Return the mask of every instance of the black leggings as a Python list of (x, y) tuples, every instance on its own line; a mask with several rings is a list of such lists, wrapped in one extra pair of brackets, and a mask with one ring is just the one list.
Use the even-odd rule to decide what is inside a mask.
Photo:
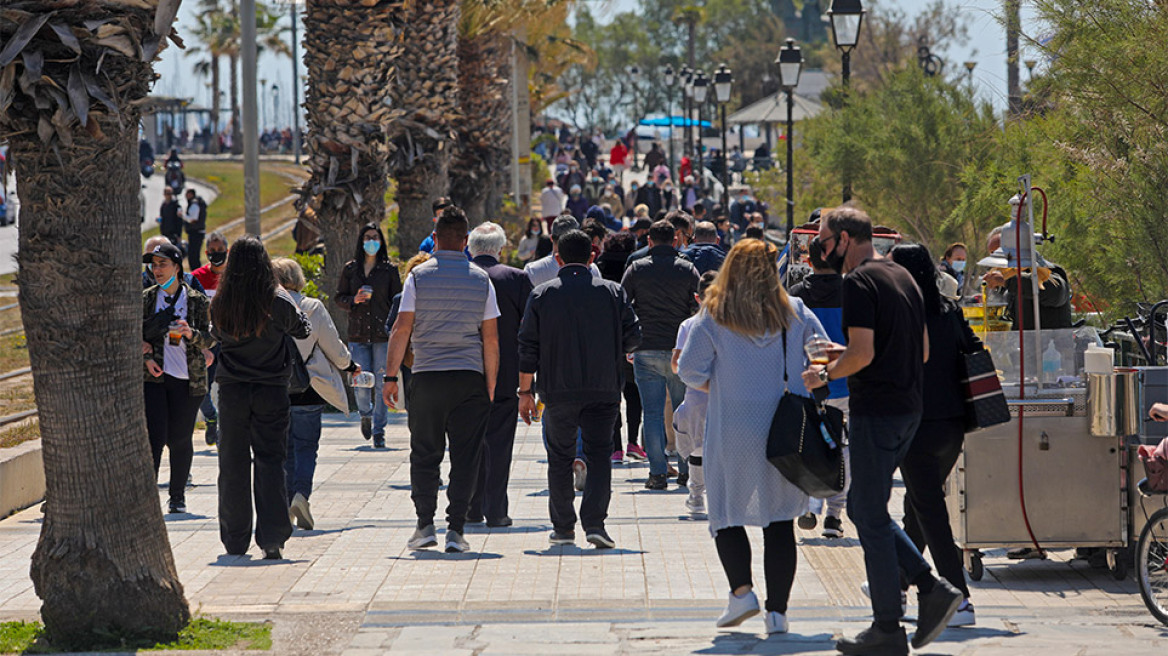
[(162, 383), (144, 382), (144, 395), (147, 426), (156, 476), (160, 466), (163, 447), (170, 448), (170, 473), (169, 496), (172, 501), (185, 501), (185, 489), (193, 457), (192, 435), (198, 411), (204, 396), (190, 396), (188, 381), (164, 374)]
[(964, 575), (962, 556), (955, 543), (951, 528), (944, 490), (946, 478), (954, 467), (963, 445), (964, 435), (964, 424), (962, 419), (922, 421), (900, 468), (906, 491), (904, 502), (904, 531), (922, 553), (928, 548), (938, 574), (955, 586), (966, 597), (970, 596)]
[[(797, 566), (797, 552), (793, 529), (793, 520), (775, 522), (764, 528), (764, 563), (767, 588), (766, 611), (786, 614)], [(715, 539), (718, 554), (728, 579), (731, 591), (745, 585), (753, 585), (751, 573), (751, 548), (745, 528), (739, 526), (725, 528), (717, 531)]]
[[(626, 421), (628, 428), (628, 444), (637, 445), (642, 417), (642, 405), (639, 391), (636, 384), (634, 371), (631, 363), (626, 360), (623, 365), (625, 382), (622, 392), (626, 406)], [(619, 413), (613, 432), (614, 451), (622, 451), (626, 449), (621, 435), (622, 423)]]

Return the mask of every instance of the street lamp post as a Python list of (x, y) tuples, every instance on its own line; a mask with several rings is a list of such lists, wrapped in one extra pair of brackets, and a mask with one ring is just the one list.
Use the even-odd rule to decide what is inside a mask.
[(632, 83), (633, 105), (633, 131), (634, 137), (631, 141), (633, 146), (633, 169), (637, 170), (639, 166), (638, 162), (639, 140), (637, 133), (637, 129), (640, 120), (640, 116), (638, 112), (637, 93), (637, 87), (640, 71), (639, 66), (633, 65), (627, 68), (627, 72)]
[(279, 121), (279, 84), (273, 84), (271, 89), (272, 93), (272, 105), (273, 109), (272, 120), (273, 127), (277, 130), (280, 130)]
[(788, 38), (775, 61), (779, 69), (780, 85), (786, 93), (787, 106), (786, 139), (787, 151), (786, 174), (787, 215), (786, 238), (789, 242), (794, 229), (793, 168), (793, 123), (794, 91), (799, 82), (803, 65), (803, 58), (800, 50), (793, 38)]
[(978, 62), (972, 61), (967, 61), (963, 63), (967, 73), (967, 83), (969, 87), (970, 92), (972, 93), (973, 87), (973, 72)]
[(722, 201), (724, 207), (728, 207), (729, 201), (729, 175), (727, 153), (727, 130), (726, 105), (730, 101), (733, 79), (731, 70), (723, 63), (714, 74), (714, 85), (717, 102), (720, 106), (721, 132), (721, 161), (723, 190)]
[[(846, 103), (847, 94), (850, 82), (850, 53), (857, 45), (864, 12), (861, 0), (832, 0), (832, 5), (827, 13), (830, 19), (833, 40), (842, 57), (842, 79)], [(848, 202), (851, 198), (851, 185), (845, 170), (845, 179), (843, 187), (843, 202)]]
[(663, 73), (663, 76), (666, 87), (667, 97), (667, 115), (669, 123), (669, 166), (672, 178), (676, 175), (675, 162), (674, 139), (674, 124), (672, 112), (673, 86), (675, 79), (675, 73), (672, 65), (667, 65)]
[(697, 138), (695, 145), (696, 152), (695, 157), (697, 164), (696, 170), (699, 176), (699, 185), (705, 190), (704, 161), (701, 142), (702, 116), (702, 110), (705, 103), (709, 82), (704, 72), (699, 70), (695, 74), (692, 85), (694, 102), (697, 108), (697, 124), (695, 128)]
[(292, 80), (292, 120), (293, 124), (292, 131), (292, 139), (295, 164), (299, 165), (301, 158), (300, 123), (300, 116), (301, 110), (299, 105), (298, 44), (297, 30), (298, 16), (298, 2), (290, 2), (290, 9), (291, 16), (292, 60), (293, 71)]

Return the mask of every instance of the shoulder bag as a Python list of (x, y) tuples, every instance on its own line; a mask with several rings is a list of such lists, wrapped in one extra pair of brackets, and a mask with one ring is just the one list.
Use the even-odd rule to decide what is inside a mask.
[[(971, 350), (969, 346), (963, 343), (961, 357), (961, 384), (965, 402), (965, 429), (967, 433), (1008, 422), (1011, 418), (1007, 402), (998, 377), (996, 367), (989, 351), (984, 349)], [(965, 320), (959, 313), (952, 312), (959, 337), (964, 336)]]
[(843, 413), (838, 409), (790, 392), (788, 386), (786, 330), (783, 334), (784, 360), (784, 391), (772, 420), (767, 440), (767, 458), (787, 480), (812, 497), (828, 498), (840, 493), (845, 487), (844, 438)]

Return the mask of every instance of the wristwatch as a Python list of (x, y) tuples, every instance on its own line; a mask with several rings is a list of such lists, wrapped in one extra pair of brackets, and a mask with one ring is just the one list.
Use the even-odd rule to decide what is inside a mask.
[(818, 377), (821, 382), (825, 383), (829, 383), (831, 379), (830, 380), (830, 375), (826, 367), (817, 372)]
[(530, 388), (526, 390), (521, 389), (517, 390), (517, 395), (522, 396), (529, 395), (533, 396), (534, 395), (533, 390), (534, 389)]
[(386, 383), (396, 383), (398, 382), (398, 378), (397, 376), (393, 376), (385, 375), (383, 378), (383, 382)]

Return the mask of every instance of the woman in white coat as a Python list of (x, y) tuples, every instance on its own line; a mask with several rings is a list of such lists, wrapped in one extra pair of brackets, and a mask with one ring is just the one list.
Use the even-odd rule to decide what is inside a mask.
[(314, 523), (309, 504), (321, 432), (322, 413), (326, 403), (348, 415), (348, 402), (343, 373), (360, 373), (360, 367), (352, 359), (344, 341), (340, 336), (324, 304), (320, 300), (300, 295), (306, 283), (302, 269), (297, 262), (288, 258), (275, 258), (272, 265), (277, 281), (291, 296), (310, 321), (312, 331), (308, 338), (294, 340), (310, 374), (310, 387), (302, 393), (290, 395), (290, 417), (285, 466), (286, 484), (291, 518), (300, 529), (313, 530)]
[(804, 367), (803, 346), (807, 337), (824, 329), (798, 298), (789, 298), (781, 285), (776, 264), (777, 248), (763, 240), (745, 239), (731, 249), (715, 281), (707, 291), (679, 359), (678, 374), (687, 387), (709, 391), (709, 397), (703, 457), (709, 524), (730, 588), (728, 607), (716, 624), (721, 627), (736, 626), (760, 611), (751, 576), (751, 548), (744, 526), (763, 526), (765, 575), (767, 587), (765, 627), (768, 633), (787, 632), (787, 605), (796, 570), (797, 554), (792, 521), (807, 511), (808, 496), (787, 480), (766, 460), (768, 429), (785, 388), (798, 395), (809, 396), (800, 378)]

